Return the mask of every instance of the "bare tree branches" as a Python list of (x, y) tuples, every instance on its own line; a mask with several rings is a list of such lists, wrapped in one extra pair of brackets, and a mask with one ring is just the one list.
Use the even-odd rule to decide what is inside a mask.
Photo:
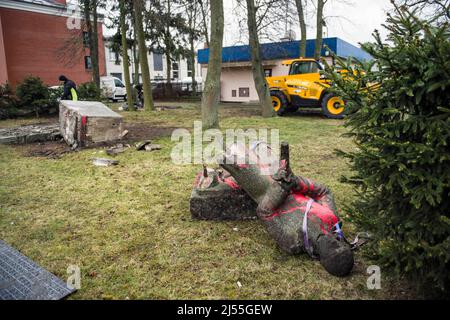
[[(261, 42), (272, 41), (277, 41), (286, 36), (286, 32), (288, 32), (293, 22), (296, 19), (294, 10), (290, 10), (291, 2), (293, 0), (255, 0), (256, 18), (256, 23), (258, 35)], [(241, 37), (239, 42), (248, 43), (247, 6), (246, 0), (234, 0), (233, 5), (234, 3), (233, 13), (237, 20), (240, 31)]]
[(403, 6), (414, 9), (418, 10), (420, 14), (433, 23), (441, 24), (450, 20), (450, 0), (390, 0), (394, 3), (399, 6)]

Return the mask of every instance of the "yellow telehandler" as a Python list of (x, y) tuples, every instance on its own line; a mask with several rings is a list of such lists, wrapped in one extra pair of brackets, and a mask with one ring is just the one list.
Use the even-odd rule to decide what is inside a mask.
[(301, 58), (297, 59), (283, 61), (283, 65), (290, 66), (289, 74), (285, 76), (271, 77), (267, 77), (266, 79), (270, 88), (270, 92), (274, 109), (277, 114), (281, 116), (289, 112), (294, 112), (301, 108), (321, 108), (324, 115), (329, 118), (336, 119), (340, 119), (344, 117), (346, 110), (345, 104), (343, 100), (327, 90), (330, 86), (329, 81), (324, 78), (320, 73), (323, 68), (321, 64), (314, 59)]

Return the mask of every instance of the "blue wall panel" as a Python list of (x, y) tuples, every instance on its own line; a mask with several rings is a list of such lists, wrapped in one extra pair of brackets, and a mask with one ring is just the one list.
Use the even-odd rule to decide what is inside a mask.
[[(299, 49), (300, 41), (290, 41), (288, 42), (283, 42), (263, 44), (261, 46), (262, 56), (263, 60), (295, 59), (299, 57), (300, 51)], [(360, 49), (338, 38), (326, 38), (322, 41), (324, 46), (328, 46), (330, 50), (334, 52), (339, 56), (344, 57), (353, 56), (359, 59), (370, 59), (370, 55), (369, 55)], [(222, 62), (244, 62), (251, 61), (251, 56), (250, 49), (248, 45), (241, 46), (227, 47), (223, 48), (222, 57)], [(201, 64), (207, 64), (209, 60), (209, 49), (203, 49), (198, 51), (198, 62)], [(315, 46), (315, 39), (307, 40), (306, 53), (306, 57), (313, 57)], [(324, 56), (326, 49), (322, 48), (322, 56)]]
[(337, 48), (338, 56), (346, 58), (349, 57), (353, 57), (360, 60), (372, 60), (372, 57), (368, 53), (364, 51), (360, 48), (356, 47), (349, 43), (341, 39), (337, 38)]

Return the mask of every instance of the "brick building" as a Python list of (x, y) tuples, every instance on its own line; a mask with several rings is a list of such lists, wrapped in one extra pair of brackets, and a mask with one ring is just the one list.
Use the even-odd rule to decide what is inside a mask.
[[(0, 84), (9, 83), (14, 86), (28, 75), (38, 76), (48, 85), (59, 85), (58, 76), (63, 74), (78, 83), (91, 81), (92, 77), (89, 49), (83, 39), (88, 34), (79, 29), (68, 29), (68, 17), (79, 18), (73, 11), (68, 10), (66, 0), (0, 0)], [(103, 25), (100, 21), (98, 25), (99, 57), (100, 75), (106, 75), (105, 56), (103, 38)]]

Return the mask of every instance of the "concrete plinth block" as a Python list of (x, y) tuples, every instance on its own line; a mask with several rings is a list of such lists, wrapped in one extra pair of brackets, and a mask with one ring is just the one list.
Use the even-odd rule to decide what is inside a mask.
[(248, 220), (257, 218), (256, 212), (257, 204), (249, 197), (245, 191), (239, 188), (233, 188), (224, 181), (218, 178), (216, 170), (205, 169), (208, 173), (208, 177), (204, 177), (204, 171), (198, 174), (196, 180), (190, 199), (190, 211), (193, 219), (202, 220), (212, 220), (216, 221), (231, 220)]
[(256, 211), (256, 203), (242, 190), (223, 190), (219, 192), (213, 191), (206, 191), (193, 190), (190, 201), (190, 209), (192, 218), (199, 220), (211, 220), (216, 221), (251, 220), (257, 218)]
[(110, 109), (101, 102), (81, 101), (65, 101), (60, 101), (60, 109), (59, 118), (61, 134), (66, 142), (71, 146), (86, 147), (92, 146), (101, 143), (116, 141), (122, 139), (123, 129), (123, 117)]

